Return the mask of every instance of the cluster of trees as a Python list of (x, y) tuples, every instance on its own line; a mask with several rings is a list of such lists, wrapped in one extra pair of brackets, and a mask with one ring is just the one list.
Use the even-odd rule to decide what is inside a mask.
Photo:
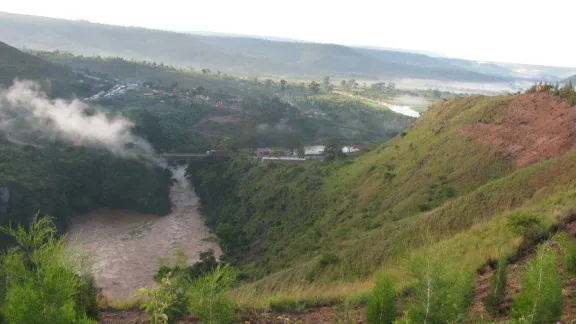
[[(321, 188), (325, 177), (343, 165), (347, 161), (322, 162), (297, 165), (255, 165), (245, 157), (241, 157), (217, 163), (192, 162), (187, 170), (188, 179), (193, 183), (197, 194), (202, 202), (202, 212), (206, 219), (206, 224), (214, 230), (220, 242), (224, 260), (233, 263), (242, 260), (251, 246), (257, 243), (263, 249), (273, 250), (288, 246), (294, 234), (309, 229), (318, 214), (324, 212), (329, 204)], [(278, 256), (273, 260), (267, 257), (253, 260), (255, 264), (246, 275), (256, 278), (279, 269), (291, 261)], [(334, 152), (334, 160), (340, 159), (341, 153)], [(335, 150), (339, 143), (333, 142)], [(314, 244), (308, 241), (301, 244)]]
[(544, 83), (540, 82), (539, 84), (535, 84), (528, 89), (527, 89), (526, 93), (533, 93), (539, 91), (551, 91), (556, 95), (564, 99), (572, 106), (576, 105), (576, 92), (571, 80), (570, 80), (562, 86), (558, 83), (554, 84), (550, 83)]
[(387, 83), (385, 82), (380, 82), (372, 84), (371, 83), (370, 89), (373, 91), (390, 93), (394, 93), (396, 88), (396, 86), (394, 82), (391, 81)]
[[(135, 159), (121, 159), (104, 152), (96, 150), (64, 147), (37, 148), (30, 146), (20, 147), (0, 140), (0, 167), (3, 171), (0, 175), (0, 186), (6, 194), (4, 199), (0, 201), (0, 225), (15, 224), (28, 224), (30, 216), (38, 212), (51, 215), (58, 229), (62, 231), (66, 229), (75, 213), (83, 213), (102, 207), (131, 209), (161, 215), (169, 214), (172, 206), (169, 196), (169, 188), (172, 182), (170, 171), (158, 167), (147, 165)], [(0, 244), (4, 246), (11, 243), (10, 238), (0, 236)]]

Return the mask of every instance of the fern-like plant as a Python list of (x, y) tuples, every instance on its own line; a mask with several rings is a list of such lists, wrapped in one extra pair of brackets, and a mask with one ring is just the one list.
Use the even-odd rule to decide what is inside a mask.
[(576, 274), (576, 239), (566, 233), (559, 233), (554, 236), (551, 241), (555, 243), (559, 246), (562, 252), (563, 258), (563, 263), (564, 269), (567, 273), (572, 274)]
[(368, 324), (381, 324), (392, 323), (396, 316), (396, 303), (397, 297), (392, 280), (385, 275), (381, 275), (376, 282), (368, 301), (368, 304), (366, 310), (366, 320)]
[(490, 289), (484, 303), (485, 308), (492, 316), (496, 316), (500, 315), (502, 309), (502, 305), (506, 295), (507, 275), (507, 268), (508, 264), (506, 258), (501, 258), (498, 263), (494, 273), (491, 279)]
[[(90, 280), (89, 262), (85, 261), (86, 255), (66, 248), (66, 240), (64, 236), (58, 237), (56, 228), (50, 218), (35, 216), (28, 228), (18, 224), (17, 228), (5, 227), (0, 230), (13, 238), (18, 245), (3, 253), (1, 264), (1, 270), (6, 282), (2, 310), (3, 319), (9, 323), (95, 323), (92, 319), (88, 318), (86, 313), (95, 303), (95, 289), (86, 289), (87, 285), (92, 287)], [(98, 311), (93, 311), (92, 316), (98, 316)]]
[(170, 278), (170, 274), (167, 274), (161, 281), (159, 285), (153, 288), (141, 288), (136, 293), (137, 296), (142, 296), (144, 295), (148, 297), (146, 301), (141, 305), (141, 309), (148, 315), (148, 319), (151, 324), (164, 324), (169, 322), (169, 318), (168, 313), (170, 308), (175, 302), (175, 298), (172, 279)]
[(198, 318), (201, 324), (222, 324), (233, 323), (236, 317), (236, 304), (228, 297), (227, 293), (236, 281), (237, 275), (237, 270), (228, 265), (219, 265), (214, 271), (203, 276), (193, 281), (188, 291), (189, 308), (190, 312)]
[(444, 323), (460, 323), (466, 319), (467, 309), (472, 301), (474, 292), (473, 275), (461, 269), (457, 264), (452, 262), (442, 253), (436, 256), (432, 253), (426, 253), (424, 257), (414, 258), (408, 262), (406, 268), (413, 282), (410, 288), (415, 296), (405, 313), (404, 322), (411, 323), (437, 324)]
[(562, 298), (561, 281), (559, 275), (556, 270), (558, 265), (557, 257), (551, 247), (551, 242), (549, 241), (538, 247), (536, 257), (530, 261), (525, 277), (523, 281), (522, 290), (514, 300), (510, 314), (513, 319), (527, 319), (528, 323), (554, 323), (558, 321), (562, 314)]

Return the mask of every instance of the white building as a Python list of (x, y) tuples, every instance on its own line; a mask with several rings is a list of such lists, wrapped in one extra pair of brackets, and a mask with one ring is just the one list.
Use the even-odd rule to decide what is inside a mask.
[(306, 146), (304, 147), (304, 151), (305, 155), (323, 155), (326, 146), (322, 145), (318, 145), (314, 146)]
[(360, 151), (359, 149), (352, 146), (343, 146), (342, 148), (342, 152), (346, 154), (353, 153)]

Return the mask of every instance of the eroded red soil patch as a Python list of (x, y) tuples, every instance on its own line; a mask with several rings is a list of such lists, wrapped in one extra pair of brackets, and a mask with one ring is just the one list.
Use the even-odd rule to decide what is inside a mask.
[(529, 164), (553, 158), (562, 155), (572, 148), (576, 140), (576, 107), (571, 107), (563, 100), (549, 92), (538, 92), (517, 97), (511, 100), (508, 105), (504, 106), (502, 112), (498, 112), (499, 118), (495, 118), (494, 122), (476, 124), (461, 130), (460, 134), (466, 136), (472, 136), (478, 143), (492, 147), (496, 152), (510, 161), (513, 167), (520, 168)]

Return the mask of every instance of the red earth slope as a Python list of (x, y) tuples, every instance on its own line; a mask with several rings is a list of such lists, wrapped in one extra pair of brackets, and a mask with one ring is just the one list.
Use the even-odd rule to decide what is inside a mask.
[(549, 92), (538, 92), (531, 94), (521, 95), (510, 100), (509, 104), (502, 107), (503, 111), (498, 113), (499, 117), (496, 121), (481, 122), (461, 130), (460, 133), (465, 136), (472, 136), (479, 144), (490, 146), (499, 154), (510, 160), (513, 167), (520, 168), (529, 164), (553, 158), (562, 155), (572, 148), (576, 140), (576, 107), (571, 107), (562, 99)]

